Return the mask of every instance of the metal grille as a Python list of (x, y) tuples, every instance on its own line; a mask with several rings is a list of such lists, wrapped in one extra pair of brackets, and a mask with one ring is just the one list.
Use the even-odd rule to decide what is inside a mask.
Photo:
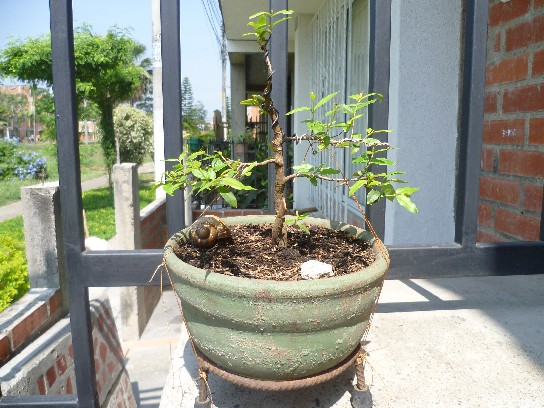
[[(336, 1), (330, 0), (323, 4), (314, 17), (311, 24), (311, 46), (315, 61), (320, 61), (312, 65), (311, 78), (311, 88), (316, 94), (318, 99), (334, 92), (339, 92), (336, 101), (347, 101), (350, 95), (367, 89), (368, 83), (368, 0), (346, 0)], [(327, 218), (347, 222), (347, 206), (354, 205), (353, 201), (347, 197), (347, 189), (327, 182), (319, 181), (317, 188), (311, 190), (311, 199)], [(338, 149), (335, 153), (337, 162), (342, 166), (342, 170), (348, 174), (352, 174), (354, 169), (343, 149)], [(332, 167), (337, 167), (326, 150), (310, 158), (311, 162), (315, 167), (323, 162)], [(333, 106), (330, 101), (321, 112), (325, 112)], [(360, 131), (367, 127), (365, 123), (359, 123)], [(359, 198), (364, 203), (364, 192), (360, 190), (362, 194)]]

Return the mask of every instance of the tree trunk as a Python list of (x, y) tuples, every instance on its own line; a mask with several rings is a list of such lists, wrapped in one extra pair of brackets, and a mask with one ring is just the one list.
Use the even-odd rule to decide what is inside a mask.
[(102, 135), (101, 144), (107, 168), (108, 172), (110, 188), (112, 185), (112, 181), (111, 177), (113, 164), (115, 163), (116, 154), (115, 143), (115, 137), (113, 117), (113, 104), (110, 102), (105, 102), (99, 105), (101, 113), (100, 122), (100, 126), (102, 130)]

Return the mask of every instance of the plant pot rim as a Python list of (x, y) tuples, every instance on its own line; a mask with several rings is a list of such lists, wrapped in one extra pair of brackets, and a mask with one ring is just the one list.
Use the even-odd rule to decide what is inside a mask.
[[(186, 237), (188, 227), (181, 231), (170, 238), (164, 248), (164, 256), (167, 264), (188, 272), (183, 279), (194, 286), (204, 286), (209, 290), (220, 293), (226, 291), (238, 293), (240, 297), (252, 297), (260, 294), (264, 297), (269, 296), (286, 298), (295, 297), (299, 298), (303, 293), (310, 298), (328, 294), (333, 286), (340, 289), (340, 293), (352, 292), (356, 287), (361, 285), (361, 280), (366, 281), (370, 284), (381, 277), (387, 267), (387, 263), (382, 252), (387, 249), (380, 250), (378, 241), (367, 231), (352, 225), (318, 218), (308, 217), (305, 222), (311, 225), (344, 231), (355, 237), (370, 243), (375, 254), (376, 258), (372, 264), (357, 272), (343, 275), (312, 280), (282, 281), (259, 279), (252, 279), (244, 277), (230, 276), (195, 267), (179, 259), (171, 248), (177, 246), (177, 241)], [(227, 225), (254, 224), (261, 224), (272, 223), (275, 217), (271, 215), (249, 215), (245, 216), (229, 217), (223, 219)]]

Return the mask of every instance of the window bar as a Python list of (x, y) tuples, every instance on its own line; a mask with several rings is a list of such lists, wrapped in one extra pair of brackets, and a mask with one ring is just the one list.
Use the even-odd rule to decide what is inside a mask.
[[(370, 127), (374, 129), (388, 129), (389, 104), (390, 51), (391, 35), (391, 0), (371, 0), (369, 5), (370, 23), (369, 58), (369, 92), (380, 92), (384, 98), (384, 103), (376, 103), (369, 106), (368, 115), (368, 122)], [(384, 239), (385, 227), (385, 210), (386, 204), (384, 199), (366, 209), (367, 214), (378, 236)], [(387, 133), (381, 133), (379, 139), (387, 143)], [(380, 170), (371, 165), (371, 171), (376, 173)]]
[(78, 407), (92, 408), (98, 405), (98, 394), (96, 388), (91, 322), (88, 293), (88, 288), (80, 282), (83, 271), (81, 264), (81, 253), (84, 249), (84, 235), (82, 215), (82, 206), (77, 111), (77, 103), (75, 86), (73, 23), (72, 4), (71, 0), (50, 0), (51, 39), (57, 138), (59, 181), (65, 257), (68, 274), (69, 306), (77, 392)]
[(463, 90), (461, 106), (461, 128), (459, 140), (459, 159), (456, 190), (457, 194), (455, 230), (455, 241), (463, 246), (475, 247), (476, 242), (478, 211), (480, 163), (482, 144), (484, 108), (486, 62), (487, 52), (487, 34), (488, 2), (483, 0), (466, 1), (464, 37)]
[[(180, 28), (180, 0), (161, 0), (160, 4), (161, 12), (161, 51), (163, 63), (163, 90), (164, 114), (163, 118), (165, 159), (176, 158), (181, 154), (182, 146), (181, 88)], [(185, 227), (184, 192), (179, 190), (175, 196), (166, 196), (166, 207), (168, 230), (168, 236), (173, 235)], [(165, 166), (167, 171), (173, 169), (174, 163), (166, 161)]]

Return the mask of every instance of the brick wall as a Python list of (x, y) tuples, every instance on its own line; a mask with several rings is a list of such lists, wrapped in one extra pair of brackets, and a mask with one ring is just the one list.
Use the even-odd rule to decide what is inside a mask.
[(167, 238), (166, 217), (166, 208), (165, 199), (160, 200), (156, 200), (144, 208), (141, 212), (140, 218), (141, 232), (141, 244), (143, 249), (153, 249), (162, 248), (166, 243)]
[[(69, 327), (69, 321), (67, 317), (59, 322), (8, 363), (0, 367), (0, 387), (2, 395), (36, 395), (59, 394), (75, 394), (76, 388), (74, 365), (74, 355)], [(91, 303), (91, 313), (93, 342), (97, 387), (101, 407), (115, 407), (130, 408), (135, 407), (136, 403), (125, 366), (125, 362), (115, 323), (112, 318), (111, 310), (108, 300), (93, 299)]]
[(491, 242), (542, 239), (541, 223), (544, 175), (544, 0), (491, 0), (489, 4), (488, 43), (483, 148), (481, 161), (480, 196), (478, 224), (478, 242)]
[(48, 328), (58, 321), (62, 316), (63, 312), (61, 307), (62, 301), (61, 289), (45, 288), (39, 289), (32, 289), (20, 299), (1, 313), (0, 334), (0, 367), (13, 357)]

